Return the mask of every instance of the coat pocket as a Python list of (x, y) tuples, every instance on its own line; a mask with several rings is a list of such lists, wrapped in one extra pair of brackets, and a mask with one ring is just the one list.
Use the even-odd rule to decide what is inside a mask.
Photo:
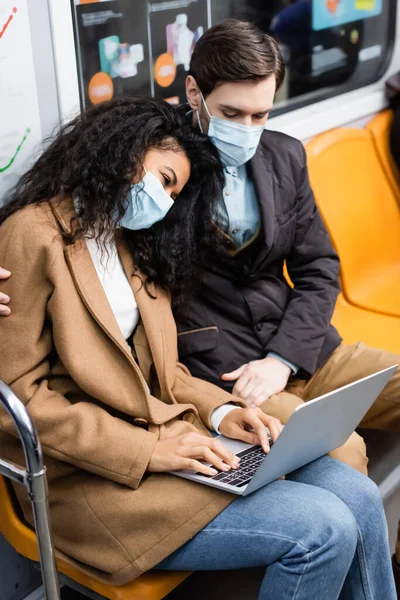
[(186, 356), (191, 354), (203, 352), (211, 350), (215, 348), (217, 344), (219, 332), (218, 328), (215, 325), (206, 327), (188, 330), (178, 333), (178, 352), (180, 357)]

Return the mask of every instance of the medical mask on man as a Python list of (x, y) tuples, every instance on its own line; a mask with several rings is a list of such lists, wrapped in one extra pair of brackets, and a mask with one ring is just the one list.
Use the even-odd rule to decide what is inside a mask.
[[(240, 124), (221, 118), (216, 117), (211, 115), (201, 91), (200, 92), (204, 106), (210, 118), (209, 124), (208, 135), (218, 150), (222, 164), (227, 167), (232, 166), (238, 167), (249, 161), (255, 154), (260, 141), (261, 136), (264, 130), (264, 125), (260, 126), (248, 126)], [(203, 131), (199, 115), (199, 111), (196, 111), (197, 118), (201, 132)]]
[(163, 219), (175, 203), (165, 190), (159, 179), (152, 173), (147, 171), (144, 166), (145, 175), (140, 182), (132, 185), (129, 192), (129, 202), (125, 214), (120, 221), (121, 226), (131, 230), (137, 230), (146, 229)]

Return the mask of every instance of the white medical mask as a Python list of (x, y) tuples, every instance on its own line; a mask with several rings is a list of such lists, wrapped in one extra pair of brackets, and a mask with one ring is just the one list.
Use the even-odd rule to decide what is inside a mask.
[[(249, 161), (255, 154), (260, 141), (261, 136), (264, 130), (264, 125), (260, 126), (247, 126), (216, 117), (211, 115), (201, 91), (200, 92), (204, 106), (210, 118), (209, 124), (208, 135), (215, 146), (218, 149), (221, 161), (224, 166), (233, 166), (238, 167)], [(203, 133), (198, 110), (196, 112), (197, 118), (201, 132)]]
[(147, 229), (164, 218), (173, 205), (175, 203), (165, 190), (159, 179), (144, 168), (146, 173), (141, 182), (132, 185), (129, 192), (129, 203), (124, 216), (120, 220), (121, 226), (131, 230), (136, 230)]

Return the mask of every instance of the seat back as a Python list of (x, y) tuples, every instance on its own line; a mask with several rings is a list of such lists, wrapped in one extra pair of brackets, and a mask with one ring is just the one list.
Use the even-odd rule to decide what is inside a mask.
[(14, 499), (8, 483), (4, 477), (0, 476), (0, 512), (1, 516), (0, 523), (0, 532), (10, 545), (20, 554), (33, 561), (39, 561), (39, 556), (35, 533), (21, 521), (15, 506)]
[(392, 156), (390, 149), (390, 131), (393, 120), (393, 111), (389, 109), (377, 114), (368, 124), (366, 129), (371, 134), (376, 151), (386, 175), (386, 176), (394, 191), (394, 193), (400, 204), (400, 172)]
[(318, 136), (306, 146), (308, 161), (310, 180), (320, 212), (341, 259), (341, 274), (343, 289), (346, 296), (351, 298), (351, 288), (369, 286), (372, 277), (378, 283), (381, 272), (400, 262), (400, 210), (392, 187), (388, 181), (380, 161), (377, 156), (370, 133), (362, 129), (343, 129), (329, 131)]

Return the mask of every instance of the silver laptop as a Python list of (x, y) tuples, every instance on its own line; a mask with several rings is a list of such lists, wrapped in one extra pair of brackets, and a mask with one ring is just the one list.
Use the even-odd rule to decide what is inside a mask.
[(395, 365), (298, 406), (275, 443), (273, 443), (269, 453), (265, 454), (260, 446), (255, 446), (220, 435), (217, 439), (241, 458), (239, 469), (226, 472), (220, 472), (214, 476), (206, 476), (187, 470), (175, 471), (171, 474), (239, 495), (248, 495), (263, 486), (326, 454), (344, 443), (355, 429), (396, 370), (398, 365)]

